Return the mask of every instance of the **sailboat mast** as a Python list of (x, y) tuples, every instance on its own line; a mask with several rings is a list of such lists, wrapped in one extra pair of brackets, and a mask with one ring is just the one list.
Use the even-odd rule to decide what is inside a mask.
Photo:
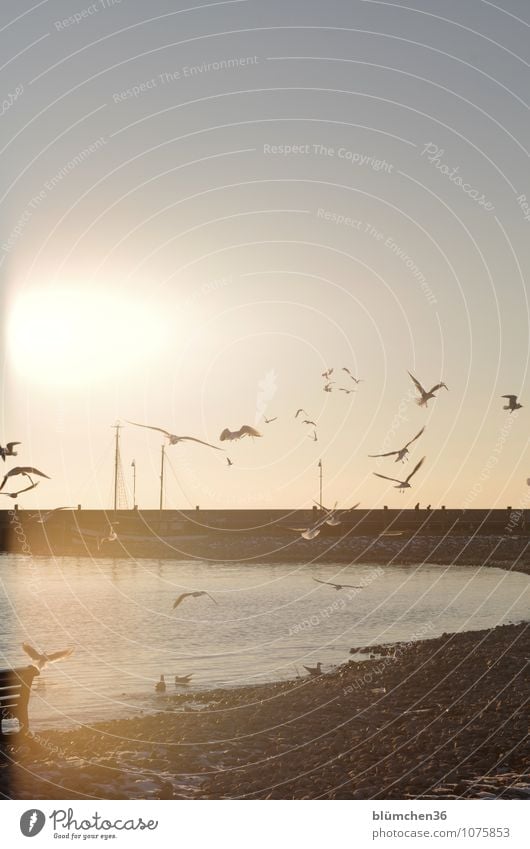
[(164, 472), (165, 450), (165, 444), (162, 444), (161, 451), (161, 460), (160, 483), (160, 487), (159, 508), (161, 512), (163, 508), (163, 498), (164, 476)]
[(117, 424), (113, 426), (115, 430), (115, 448), (114, 471), (114, 501), (113, 508), (115, 513), (117, 511), (118, 501), (118, 479), (119, 457), (119, 440), (120, 436), (119, 433), (121, 426), (118, 422)]

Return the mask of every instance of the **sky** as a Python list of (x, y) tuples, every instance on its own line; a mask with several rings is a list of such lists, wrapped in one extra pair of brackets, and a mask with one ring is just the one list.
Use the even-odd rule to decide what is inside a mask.
[[(18, 454), (4, 465), (33, 465), (51, 477), (18, 500), (26, 508), (74, 505), (111, 507), (114, 425), (122, 422), (120, 448), (129, 507), (134, 459), (139, 507), (157, 507), (162, 434), (127, 424), (131, 420), (206, 440), (227, 451), (187, 443), (168, 447), (164, 498), (167, 508), (308, 507), (318, 495), (318, 462), (322, 460), (325, 504), (410, 507), (416, 503), (462, 507), (529, 506), (529, 315), (526, 277), (530, 252), (530, 181), (528, 165), (528, 4), (522, 0), (450, 2), (443, 0), (322, 2), (261, 0), (206, 3), (125, 0), (13, 2), (1, 6), (2, 73), (0, 209), (0, 270), (2, 305), (2, 416), (0, 442), (19, 441)], [(406, 465), (367, 456), (400, 448), (425, 426)], [(442, 380), (447, 384), (426, 407), (418, 407), (409, 371), (428, 388)], [(405, 495), (372, 472), (401, 478), (425, 455), (425, 462)], [(263, 437), (221, 444), (219, 433), (247, 424), (257, 427)], [(513, 415), (502, 409), (504, 393), (519, 394), (523, 408)], [(301, 406), (317, 424), (317, 443), (295, 412)], [(324, 392), (322, 373), (331, 367), (332, 392)], [(344, 368), (363, 381), (354, 385)]]

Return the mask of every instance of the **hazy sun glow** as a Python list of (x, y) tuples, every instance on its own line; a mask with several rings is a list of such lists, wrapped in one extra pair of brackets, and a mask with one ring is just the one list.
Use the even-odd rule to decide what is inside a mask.
[(151, 361), (162, 352), (167, 340), (167, 325), (162, 315), (145, 299), (86, 286), (29, 291), (15, 299), (8, 311), (7, 332), (9, 357), (19, 376), (54, 386), (63, 386), (104, 380)]

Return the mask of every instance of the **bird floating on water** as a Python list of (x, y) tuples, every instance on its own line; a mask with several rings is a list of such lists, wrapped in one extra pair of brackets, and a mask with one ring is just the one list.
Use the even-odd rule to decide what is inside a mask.
[(409, 372), (408, 373), (419, 393), (419, 397), (416, 399), (416, 403), (420, 406), (427, 406), (429, 400), (435, 397), (435, 392), (442, 388), (448, 389), (445, 383), (441, 382), (435, 385), (428, 391), (426, 391), (417, 379)]
[(206, 591), (192, 591), (188, 592), (185, 592), (179, 595), (175, 600), (173, 604), (173, 610), (187, 597), (191, 597), (196, 598), (205, 595), (209, 597), (213, 602), (217, 604), (217, 601)]
[(331, 582), (324, 581), (316, 578), (313, 578), (314, 581), (323, 584), (328, 585), (333, 587), (337, 590), (342, 590), (343, 588), (347, 588), (364, 589), (364, 587), (362, 586), (342, 584)]
[(166, 687), (164, 675), (160, 675), (160, 680), (156, 683), (155, 687), (155, 691), (158, 693), (162, 693), (166, 691)]
[(408, 450), (409, 446), (421, 436), (425, 429), (425, 425), (415, 436), (400, 449), (395, 451), (392, 451), (375, 455), (367, 455), (372, 458), (394, 456), (392, 455), (397, 455), (395, 461), (396, 462), (400, 461), (403, 462), (408, 458), (407, 456), (409, 452)]
[(190, 441), (207, 446), (216, 450), (223, 450), (216, 446), (194, 437), (188, 436), (179, 436), (172, 434), (163, 428), (137, 423), (127, 420), (132, 425), (160, 432), (168, 439), (170, 445), (177, 445), (179, 442)]
[(188, 685), (193, 675), (192, 673), (189, 674), (181, 676), (175, 675), (174, 681), (176, 686), (181, 685)]
[(26, 654), (34, 661), (34, 665), (40, 670), (44, 669), (47, 665), (64, 659), (72, 655), (74, 649), (70, 648), (52, 653), (40, 653), (25, 641), (22, 645), (22, 647)]
[(18, 453), (13, 450), (14, 446), (22, 444), (19, 442), (8, 442), (5, 447), (0, 445), (0, 455), (3, 461), (5, 462), (6, 457), (18, 456)]
[(426, 458), (424, 456), (416, 465), (412, 471), (407, 477), (404, 481), (403, 481), (374, 472), (373, 474), (381, 478), (392, 481), (396, 482), (397, 486), (395, 487), (402, 491), (406, 488), (410, 488), (411, 486), (410, 481), (414, 474), (417, 472), (424, 462)]
[(500, 397), (508, 399), (508, 404), (503, 406), (503, 410), (508, 410), (512, 413), (517, 410), (522, 408), (523, 406), (522, 404), (518, 403), (517, 399), (518, 395), (507, 394)]
[(310, 676), (319, 676), (321, 673), (321, 666), (322, 666), (321, 662), (318, 662), (316, 666), (317, 667), (309, 667), (304, 665), (305, 670), (306, 669)]
[(27, 466), (22, 467), (15, 467), (7, 472), (4, 476), (2, 483), (0, 486), (1, 491), (9, 478), (15, 476), (20, 475), (24, 475), (30, 480), (31, 484), (35, 484), (31, 477), (31, 474), (35, 474), (45, 478), (50, 479), (49, 476), (43, 473), (37, 469), (33, 467)]
[(230, 431), (227, 427), (222, 431), (219, 438), (221, 442), (227, 440), (232, 441), (241, 439), (242, 437), (249, 436), (253, 438), (263, 436), (260, 432), (250, 425), (242, 425), (238, 431)]

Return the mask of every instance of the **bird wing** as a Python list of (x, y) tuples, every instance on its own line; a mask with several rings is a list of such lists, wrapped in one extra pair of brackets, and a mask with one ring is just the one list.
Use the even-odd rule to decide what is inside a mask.
[(72, 655), (74, 650), (73, 648), (67, 648), (69, 649), (62, 650), (52, 653), (46, 655), (48, 662), (55, 662), (66, 658)]
[(44, 473), (43, 473), (34, 467), (28, 467), (16, 467), (9, 472), (8, 475), (12, 475), (21, 474), (26, 475), (33, 474), (37, 474), (45, 478), (50, 479), (50, 477)]
[(346, 372), (351, 376), (351, 371), (346, 367), (342, 367), (342, 370)]
[(26, 654), (28, 654), (31, 659), (37, 661), (42, 661), (44, 656), (37, 652), (29, 643), (25, 642), (21, 645)]
[(127, 420), (126, 420), (128, 424), (129, 423), (135, 426), (139, 426), (140, 427), (149, 429), (163, 433), (166, 437), (170, 438), (172, 435), (166, 430), (158, 427), (145, 425), (143, 424), (137, 423)]
[(299, 409), (298, 409), (295, 415), (295, 418), (297, 418), (299, 414), (303, 413), (303, 414), (307, 415), (306, 411), (302, 408), (301, 408)]
[[(406, 444), (403, 448), (408, 448), (409, 444), (410, 445), (421, 436), (425, 429), (424, 425), (419, 432), (408, 442)], [(400, 453), (398, 452), (393, 452), (396, 453)]]
[(381, 478), (395, 482), (399, 484), (403, 483), (403, 482), (397, 479), (378, 473), (374, 472), (373, 474)]
[(203, 594), (207, 595), (214, 603), (218, 604), (218, 603), (208, 592), (204, 591)]
[(313, 578), (314, 581), (322, 584), (334, 586), (338, 586), (339, 585), (332, 582), (323, 581), (319, 579)]
[(184, 599), (192, 594), (192, 593), (188, 592), (187, 592), (180, 594), (175, 600), (173, 604), (173, 609), (175, 609)]
[(430, 390), (429, 394), (430, 394), (436, 391), (441, 388), (447, 388), (446, 384), (444, 382), (440, 382), (432, 387)]
[(381, 453), (383, 454), (371, 455), (367, 455), (372, 458), (391, 456), (400, 453), (397, 451), (390, 451), (392, 452)]
[(179, 441), (193, 441), (200, 444), (213, 448), (216, 450), (223, 450), (218, 447), (211, 444), (202, 440), (193, 437), (187, 436), (182, 436), (184, 437), (179, 437)]
[(504, 395), (500, 397), (504, 398), (509, 399), (511, 402), (516, 403), (517, 397), (516, 395)]
[(33, 483), (27, 487), (18, 491), (15, 495), (19, 495), (27, 491), (31, 490), (39, 485), (40, 482), (36, 481), (38, 482)]
[(5, 444), (8, 451), (11, 451), (14, 446), (22, 444), (21, 442), (9, 442)]
[(248, 425), (244, 425), (240, 428), (239, 432), (241, 436), (248, 435), (254, 437), (260, 437), (263, 435), (253, 427)]
[(408, 373), (414, 384), (420, 393), (421, 395), (426, 394), (424, 389), (419, 381), (409, 372)]
[(349, 509), (350, 511), (356, 509), (360, 504), (360, 502), (358, 502), (355, 504), (350, 508)]
[(220, 441), (224, 441), (228, 439), (233, 439), (235, 436), (234, 432), (230, 431), (227, 427), (221, 432), (220, 437), (219, 436)]
[(365, 587), (358, 585), (353, 585), (341, 584), (340, 586), (347, 588), (353, 588), (360, 589), (364, 589)]
[(408, 476), (404, 482), (408, 482), (412, 477), (419, 469), (423, 464), (426, 458), (424, 456), (416, 465), (412, 471)]

